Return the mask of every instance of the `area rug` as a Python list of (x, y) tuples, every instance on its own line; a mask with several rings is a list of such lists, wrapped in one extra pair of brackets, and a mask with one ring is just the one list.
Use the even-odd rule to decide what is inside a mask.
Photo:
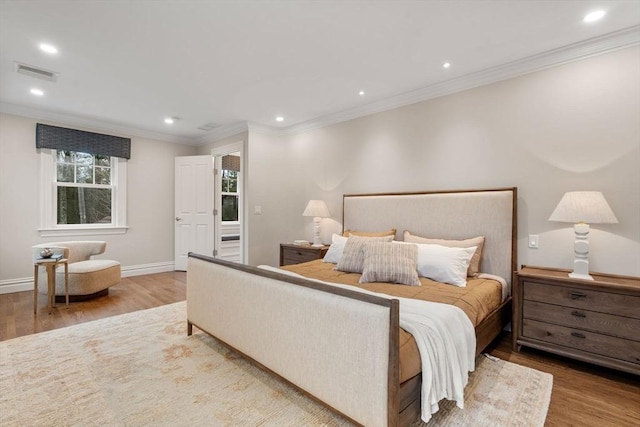
[[(0, 342), (0, 426), (303, 426), (349, 426), (349, 422), (227, 348), (214, 339), (194, 328), (194, 336), (186, 336), (186, 305), (182, 302)], [(440, 410), (426, 426), (543, 426), (550, 398), (552, 379), (550, 375), (507, 362), (481, 357), (465, 391), (465, 409), (461, 410), (444, 401)]]

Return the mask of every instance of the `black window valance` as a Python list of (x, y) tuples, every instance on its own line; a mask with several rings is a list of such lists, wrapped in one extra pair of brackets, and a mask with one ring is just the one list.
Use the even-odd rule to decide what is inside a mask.
[(120, 137), (77, 130), (47, 125), (38, 123), (36, 127), (36, 148), (46, 148), (60, 150), (67, 150), (130, 159), (130, 153), (131, 139)]
[(240, 172), (240, 158), (239, 156), (231, 155), (226, 155), (222, 157), (222, 169), (225, 170), (229, 170), (233, 171)]

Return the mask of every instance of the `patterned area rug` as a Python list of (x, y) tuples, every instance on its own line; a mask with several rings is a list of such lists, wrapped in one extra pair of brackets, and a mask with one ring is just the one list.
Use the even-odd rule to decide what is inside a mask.
[[(186, 336), (186, 306), (183, 302), (0, 342), (0, 426), (303, 426), (346, 426), (350, 423), (224, 347), (214, 339), (194, 328), (194, 336)], [(511, 363), (481, 356), (466, 391), (465, 409), (461, 410), (445, 401), (428, 426), (543, 426), (551, 393), (552, 376)]]

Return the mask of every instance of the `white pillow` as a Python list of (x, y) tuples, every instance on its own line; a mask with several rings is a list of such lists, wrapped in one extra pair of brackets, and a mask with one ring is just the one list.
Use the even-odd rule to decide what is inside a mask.
[(403, 234), (403, 241), (410, 243), (431, 244), (435, 244), (448, 247), (467, 247), (476, 246), (477, 248), (475, 253), (472, 257), (469, 266), (468, 273), (467, 271), (468, 276), (477, 277), (479, 272), (483, 248), (485, 240), (484, 236), (480, 236), (472, 238), (461, 240), (435, 239), (416, 236), (405, 230)]
[(466, 287), (467, 270), (471, 259), (476, 250), (475, 246), (464, 248), (448, 247), (435, 244), (423, 244), (399, 242), (394, 242), (398, 244), (416, 244), (418, 248), (417, 263), (417, 267), (418, 275), (439, 282), (449, 284), (460, 287)]
[(337, 234), (332, 234), (332, 243), (328, 250), (323, 259), (324, 262), (337, 264), (342, 256), (348, 238), (341, 236)]

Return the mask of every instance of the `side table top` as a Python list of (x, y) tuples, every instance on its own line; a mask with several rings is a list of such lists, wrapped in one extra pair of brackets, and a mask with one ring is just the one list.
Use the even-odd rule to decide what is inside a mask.
[(522, 265), (521, 270), (516, 273), (521, 277), (538, 278), (543, 278), (565, 282), (575, 285), (578, 284), (586, 286), (605, 286), (636, 291), (640, 291), (640, 277), (627, 276), (593, 272), (589, 273), (594, 279), (593, 281), (571, 278), (567, 275), (572, 271), (568, 269)]

